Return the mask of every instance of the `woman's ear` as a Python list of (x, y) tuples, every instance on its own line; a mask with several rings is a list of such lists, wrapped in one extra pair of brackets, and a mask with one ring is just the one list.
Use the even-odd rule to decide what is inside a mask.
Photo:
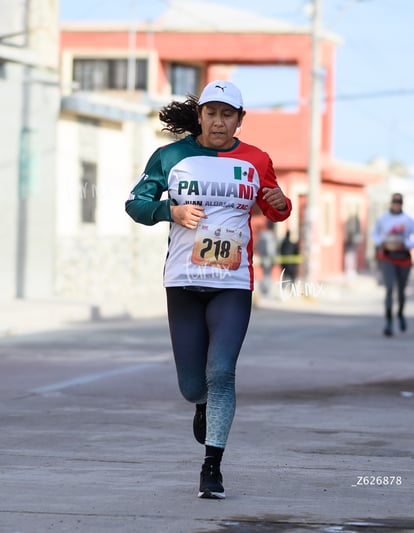
[(238, 126), (239, 127), (241, 127), (242, 122), (245, 115), (246, 115), (246, 111), (244, 111), (239, 115)]

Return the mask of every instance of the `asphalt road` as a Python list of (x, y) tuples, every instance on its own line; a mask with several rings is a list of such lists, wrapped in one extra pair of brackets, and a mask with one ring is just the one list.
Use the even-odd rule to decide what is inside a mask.
[(237, 384), (238, 398), (237, 412), (223, 462), (224, 482), (228, 498), (224, 501), (199, 500), (196, 496), (203, 448), (193, 440), (191, 427), (193, 408), (179, 396), (165, 317), (126, 321), (81, 322), (65, 329), (0, 338), (0, 533), (80, 532), (85, 533), (139, 533), (262, 532), (389, 533), (414, 531), (414, 302), (411, 297), (408, 308), (411, 329), (390, 339), (382, 337), (381, 301), (378, 294), (360, 297), (352, 294), (335, 303), (292, 305), (287, 301), (254, 310), (247, 339), (239, 360)]

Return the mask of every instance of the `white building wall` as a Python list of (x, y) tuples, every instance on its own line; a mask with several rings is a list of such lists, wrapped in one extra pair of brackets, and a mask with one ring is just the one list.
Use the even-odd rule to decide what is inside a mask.
[[(94, 308), (95, 315), (109, 316), (126, 314), (132, 316), (149, 316), (165, 312), (165, 297), (162, 285), (162, 274), (168, 235), (168, 223), (147, 227), (134, 223), (125, 212), (125, 202), (153, 147), (159, 145), (148, 123), (144, 126), (139, 123), (99, 121), (99, 125), (89, 130), (90, 137), (86, 139), (83, 126), (75, 116), (62, 115), (59, 124), (59, 165), (57, 224), (56, 293), (59, 298), (87, 303)], [(97, 165), (97, 207), (95, 224), (82, 224), (81, 211), (80, 163), (82, 156), (95, 157)], [(143, 133), (151, 147), (143, 151), (141, 141)], [(89, 145), (80, 147), (81, 139)]]
[(101, 128), (99, 132), (98, 155), (99, 167), (98, 190), (98, 212), (97, 229), (100, 235), (123, 237), (128, 234), (128, 221), (125, 215), (124, 205), (132, 168), (132, 133), (133, 129), (129, 123), (125, 123), (118, 128), (105, 126)]
[(55, 130), (59, 108), (58, 55), (58, 0), (30, 0), (27, 18), (25, 14), (25, 3), (0, 0), (0, 31), (2, 35), (15, 32), (22, 32), (16, 37), (2, 39), (0, 46), (0, 114), (2, 118), (0, 126), (0, 175), (2, 191), (8, 192), (0, 195), (0, 206), (3, 223), (0, 232), (0, 301), (8, 301), (15, 298), (49, 298), (53, 295), (54, 277), (54, 249), (55, 181), (56, 177), (55, 158), (56, 139)]
[(30, 98), (30, 115), (32, 148), (27, 200), (26, 255), (24, 263), (24, 288), (23, 297), (29, 299), (53, 298), (54, 280), (55, 235), (55, 213), (57, 169), (56, 164), (56, 126), (59, 109), (59, 94), (56, 80), (51, 84), (36, 81), (36, 76), (44, 76), (40, 70), (34, 70), (32, 74), (33, 79)]
[(0, 225), (0, 302), (11, 300), (15, 294), (16, 252), (18, 195), (19, 150), (22, 67), (13, 63), (4, 63), (0, 68), (0, 116), (2, 117), (0, 127), (0, 184), (1, 188), (0, 199), (0, 210), (2, 221)]
[(79, 180), (79, 160), (78, 125), (75, 119), (71, 116), (66, 117), (64, 116), (59, 119), (57, 133), (58, 147), (57, 170), (56, 193), (56, 222), (57, 244), (62, 238), (77, 235), (80, 218), (80, 203), (79, 199), (81, 194)]

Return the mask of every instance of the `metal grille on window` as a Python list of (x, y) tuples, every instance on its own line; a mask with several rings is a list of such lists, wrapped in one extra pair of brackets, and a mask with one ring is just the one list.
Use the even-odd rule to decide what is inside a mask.
[[(115, 90), (124, 90), (127, 88), (128, 70), (128, 59), (121, 58), (117, 59), (74, 59), (73, 77), (74, 81), (78, 83), (81, 90), (88, 91), (97, 91), (110, 89)], [(147, 59), (137, 59), (135, 65), (135, 89), (146, 90), (147, 86)]]
[(82, 162), (81, 191), (81, 217), (82, 223), (96, 223), (97, 192), (97, 167), (96, 163), (86, 162)]

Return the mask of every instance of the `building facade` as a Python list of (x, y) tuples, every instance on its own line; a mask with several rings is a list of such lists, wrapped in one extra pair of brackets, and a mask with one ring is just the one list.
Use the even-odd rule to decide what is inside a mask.
[(0, 229), (0, 301), (8, 301), (15, 298), (50, 298), (54, 296), (55, 265), (56, 153), (56, 136), (60, 96), (58, 67), (59, 51), (58, 0), (32, 0), (28, 2), (11, 2), (0, 0), (0, 113), (3, 121), (0, 130), (0, 169), (2, 193), (0, 197), (0, 210), (2, 214), (2, 223)]
[[(294, 210), (291, 218), (277, 229), (280, 236), (289, 228), (294, 239), (302, 243), (308, 186), (311, 74), (311, 36), (308, 29), (287, 26), (282, 22), (219, 6), (209, 5), (209, 9), (201, 2), (174, 0), (160, 19), (150, 24), (106, 25), (70, 25), (62, 27), (61, 48), (63, 81), (77, 83), (81, 93), (145, 105), (155, 114), (162, 103), (189, 93), (197, 94), (205, 83), (216, 78), (229, 79), (236, 65), (258, 65), (293, 66), (297, 71), (297, 105), (294, 111), (281, 108), (248, 109), (240, 136), (245, 141), (259, 146), (270, 154), (282, 187), (293, 200)], [(379, 174), (366, 167), (336, 162), (332, 153), (332, 125), (334, 114), (334, 67), (337, 38), (326, 34), (321, 42), (321, 61), (324, 72), (323, 92), (324, 96), (321, 135), (321, 185), (319, 242), (320, 248), (320, 278), (340, 274), (349, 267), (348, 252), (352, 251), (353, 263), (350, 267), (356, 270), (364, 268), (368, 205), (366, 186), (378, 180)], [(148, 136), (156, 140), (157, 125), (146, 116), (143, 121), (145, 132), (134, 141), (143, 148), (136, 161), (138, 174), (155, 145), (147, 142)], [(259, 216), (254, 223), (255, 232), (260, 231), (262, 221)], [(126, 238), (138, 230), (123, 228)], [(128, 166), (131, 175), (133, 166), (131, 160)], [(129, 176), (130, 184), (135, 176)]]
[[(72, 24), (61, 27), (60, 50), (61, 104), (57, 138), (58, 152), (55, 179), (56, 219), (50, 227), (55, 231), (53, 268), (55, 295), (60, 298), (90, 302), (99, 314), (118, 312), (141, 316), (164, 310), (162, 271), (167, 242), (168, 224), (148, 228), (134, 224), (124, 213), (124, 202), (150, 155), (158, 146), (174, 140), (162, 132), (158, 119), (160, 106), (189, 93), (198, 94), (205, 83), (218, 78), (230, 79), (236, 65), (290, 66), (296, 70), (296, 103), (294, 110), (275, 105), (261, 109), (248, 109), (240, 136), (245, 141), (259, 146), (270, 154), (282, 187), (293, 200), (294, 208), (292, 216), (277, 228), (280, 238), (288, 228), (295, 240), (302, 241), (308, 186), (311, 73), (311, 37), (308, 29), (293, 27), (276, 20), (199, 1), (173, 0), (164, 14), (156, 22), (139, 24), (132, 20), (127, 24)], [(366, 167), (336, 162), (332, 153), (332, 123), (334, 115), (334, 68), (336, 37), (324, 34), (321, 45), (324, 74), (321, 141), (320, 260), (320, 279), (337, 275), (350, 268), (349, 251), (352, 255), (351, 268), (357, 270), (364, 267), (368, 204), (366, 186), (378, 180), (379, 174)], [(264, 222), (258, 214), (253, 227), (257, 233)]]
[(161, 131), (152, 106), (125, 104), (119, 98), (80, 93), (63, 97), (58, 131), (59, 157), (57, 177), (57, 195), (56, 294), (60, 299), (82, 301), (91, 305), (95, 316), (129, 315), (140, 316), (157, 314), (164, 310), (164, 297), (161, 280), (163, 259), (166, 252), (168, 225), (160, 225), (150, 228), (132, 223), (125, 212), (124, 205), (129, 192), (141, 171), (146, 158), (156, 147), (171, 141)]

